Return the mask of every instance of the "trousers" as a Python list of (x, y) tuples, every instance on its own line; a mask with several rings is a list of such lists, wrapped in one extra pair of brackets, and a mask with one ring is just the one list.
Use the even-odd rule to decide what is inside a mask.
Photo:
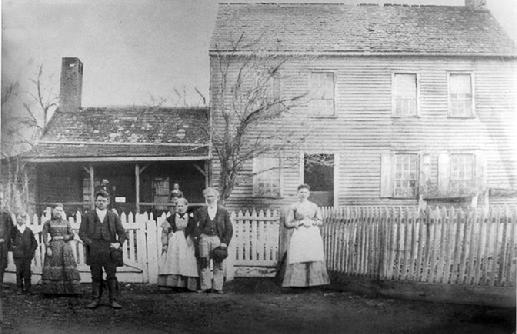
[(200, 276), (200, 280), (201, 290), (207, 290), (212, 288), (216, 290), (223, 290), (223, 262), (219, 261), (213, 260), (214, 265), (213, 272), (213, 284), (211, 278), (209, 265), (209, 261), (211, 257), (212, 250), (220, 245), (220, 240), (218, 236), (210, 236), (205, 234), (201, 234), (199, 243), (200, 263), (201, 271)]

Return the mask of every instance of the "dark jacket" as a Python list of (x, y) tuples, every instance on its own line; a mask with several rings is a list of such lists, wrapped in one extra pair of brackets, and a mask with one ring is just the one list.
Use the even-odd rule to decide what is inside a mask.
[(8, 259), (7, 255), (10, 248), (11, 234), (13, 226), (13, 222), (10, 213), (4, 211), (0, 211), (0, 239), (3, 239), (5, 241), (0, 243), (0, 271), (5, 269), (7, 266)]
[[(184, 214), (188, 216), (187, 226), (183, 231), (185, 235), (185, 237), (192, 236), (194, 237), (193, 232), (194, 230), (195, 232), (195, 222), (194, 218), (190, 217), (190, 212), (189, 214), (188, 212)], [(171, 232), (174, 233), (178, 230), (176, 222), (176, 214), (172, 214), (174, 215), (171, 215), (166, 219), (169, 225), (169, 227), (167, 231), (165, 231), (167, 234)]]
[[(93, 242), (93, 240), (101, 240), (101, 223), (96, 211), (97, 210), (92, 210), (86, 213), (81, 222), (79, 232), (79, 237), (87, 247), (86, 248), (87, 264), (89, 264), (89, 247)], [(107, 224), (110, 242), (113, 243), (119, 242), (121, 247), (127, 238), (125, 231), (121, 223), (118, 215), (108, 210), (102, 224)]]
[(33, 232), (30, 228), (26, 227), (23, 233), (20, 233), (19, 229), (15, 227), (12, 229), (11, 238), (12, 239), (11, 243), (13, 254), (13, 259), (32, 259), (38, 244), (34, 236)]
[[(214, 218), (216, 230), (216, 233), (220, 239), (221, 243), (229, 244), (231, 240), (233, 233), (233, 227), (231, 222), (229, 213), (227, 209), (222, 206), (218, 205), (217, 210), (216, 216)], [(197, 210), (194, 217), (194, 222), (196, 223), (191, 225), (190, 229), (193, 229), (195, 224), (195, 231), (193, 234), (197, 237), (200, 235), (205, 227), (209, 222), (208, 207), (202, 207)], [(187, 225), (187, 229), (190, 228)], [(186, 233), (192, 233), (191, 231)]]

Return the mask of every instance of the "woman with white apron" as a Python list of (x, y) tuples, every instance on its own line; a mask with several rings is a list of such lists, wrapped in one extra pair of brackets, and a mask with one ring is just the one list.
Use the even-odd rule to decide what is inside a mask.
[(325, 263), (323, 241), (321, 237), (319, 228), (322, 224), (322, 220), (321, 213), (316, 204), (308, 200), (310, 193), (309, 185), (303, 184), (298, 187), (297, 191), (298, 201), (290, 207), (285, 223), (286, 227), (294, 229), (288, 246), (287, 255), (287, 263), (282, 287), (305, 287), (329, 284), (329, 280)]

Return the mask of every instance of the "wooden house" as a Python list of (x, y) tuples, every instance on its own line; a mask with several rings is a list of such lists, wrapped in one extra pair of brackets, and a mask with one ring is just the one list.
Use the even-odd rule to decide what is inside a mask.
[[(312, 186), (313, 200), (324, 206), (361, 205), (403, 205), (455, 203), (459, 205), (476, 205), (501, 202), (515, 202), (517, 191), (517, 133), (515, 125), (517, 105), (516, 46), (481, 1), (466, 1), (466, 6), (428, 6), (317, 4), (220, 4), (210, 49), (211, 82), (210, 111), (215, 133), (222, 133), (221, 111), (231, 99), (231, 92), (219, 97), (217, 87), (222, 79), (220, 70), (221, 58), (228, 62), (230, 71), (237, 72), (241, 61), (258, 52), (262, 55), (284, 59), (273, 92), (285, 97), (307, 92), (308, 98), (288, 114), (263, 126), (260, 131), (281, 132), (300, 119), (305, 119), (307, 126), (298, 128), (298, 132), (311, 132), (297, 147), (286, 148), (281, 154), (256, 156), (248, 163), (229, 200), (232, 206), (280, 206), (293, 202), (297, 185), (306, 182)], [(215, 159), (212, 171), (214, 185), (218, 182), (219, 164)], [(237, 37), (244, 41), (235, 48)]]
[[(30, 163), (31, 202), (39, 212), (54, 202), (63, 202), (69, 214), (93, 207), (94, 203), (93, 193), (103, 185), (110, 194), (111, 206), (121, 212), (159, 211), (167, 209), (173, 184), (178, 182), (184, 195), (194, 205), (203, 203), (202, 190), (207, 185), (209, 153), (208, 120), (208, 108), (167, 108), (151, 106), (142, 106), (87, 108), (81, 107), (83, 64), (78, 58), (63, 58), (60, 91), (60, 107), (53, 115), (37, 145), (24, 156)], [(108, 184), (101, 184), (106, 179)]]

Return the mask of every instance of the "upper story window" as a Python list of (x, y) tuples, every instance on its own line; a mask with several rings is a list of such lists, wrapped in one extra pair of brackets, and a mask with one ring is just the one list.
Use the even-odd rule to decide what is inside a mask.
[(393, 115), (398, 117), (415, 116), (417, 115), (418, 107), (418, 100), (417, 77), (417, 73), (394, 73), (392, 86), (393, 102)]
[(281, 197), (281, 166), (279, 157), (265, 157), (262, 156), (253, 158), (253, 195), (261, 197)]
[(474, 183), (475, 165), (475, 159), (474, 154), (451, 154), (450, 157), (450, 188), (449, 188), (452, 193), (460, 194), (464, 193), (468, 191), (472, 188)]
[(312, 115), (319, 116), (333, 116), (335, 113), (335, 106), (334, 102), (335, 96), (335, 77), (333, 72), (311, 72), (310, 77), (309, 108)]
[(473, 117), (474, 115), (473, 81), (471, 73), (464, 73), (458, 72), (456, 73), (449, 73), (449, 113), (449, 117)]

